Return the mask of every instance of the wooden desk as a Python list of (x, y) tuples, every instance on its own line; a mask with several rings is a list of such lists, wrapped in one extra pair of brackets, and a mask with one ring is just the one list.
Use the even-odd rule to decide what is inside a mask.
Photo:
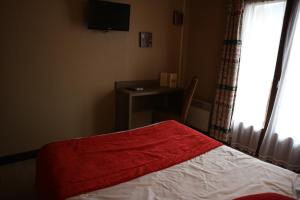
[[(130, 129), (146, 125), (151, 124), (152, 120), (152, 114), (153, 110), (158, 109), (162, 107), (166, 107), (175, 109), (179, 109), (181, 108), (183, 93), (183, 89), (179, 88), (175, 88), (159, 87), (159, 82), (155, 80), (153, 81), (137, 81), (115, 82), (116, 104), (115, 111), (116, 109), (115, 128), (117, 131)], [(136, 91), (131, 89), (127, 89), (130, 87), (142, 87), (145, 89), (142, 91)]]

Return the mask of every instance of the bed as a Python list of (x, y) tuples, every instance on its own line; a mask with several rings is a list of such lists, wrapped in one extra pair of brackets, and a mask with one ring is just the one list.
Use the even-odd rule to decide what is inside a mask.
[[(250, 199), (296, 199), (300, 183), (300, 178), (298, 174), (259, 160), (231, 148), (175, 121), (171, 120), (132, 130), (84, 138), (75, 139), (51, 143), (42, 148), (37, 159), (37, 173), (36, 180), (38, 199), (46, 199), (59, 200), (66, 199), (70, 200), (129, 199), (135, 200), (146, 199), (150, 200), (171, 199), (188, 199), (225, 200), (241, 198)], [(284, 195), (274, 198), (265, 198), (269, 195)], [(263, 196), (247, 196), (259, 194)]]

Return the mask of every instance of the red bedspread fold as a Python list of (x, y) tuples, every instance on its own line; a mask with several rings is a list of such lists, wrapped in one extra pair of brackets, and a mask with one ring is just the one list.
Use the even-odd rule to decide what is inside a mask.
[(257, 194), (249, 195), (245, 196), (234, 199), (235, 200), (297, 200), (295, 199), (290, 197), (275, 193), (259, 193), (261, 194)]
[(40, 152), (37, 161), (37, 175), (36, 179), (37, 189), (39, 199), (61, 200), (76, 195), (122, 183), (143, 175), (169, 167), (195, 157), (217, 147), (222, 145), (222, 144), (190, 128), (175, 121), (166, 121), (158, 124), (138, 129), (117, 133), (51, 143), (43, 147)]

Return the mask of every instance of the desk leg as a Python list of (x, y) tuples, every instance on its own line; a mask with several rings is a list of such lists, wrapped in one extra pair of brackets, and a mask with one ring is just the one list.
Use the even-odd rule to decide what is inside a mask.
[(115, 130), (118, 131), (127, 130), (130, 128), (131, 112), (131, 101), (132, 103), (131, 97), (127, 94), (116, 92), (115, 112), (116, 117), (115, 118)]

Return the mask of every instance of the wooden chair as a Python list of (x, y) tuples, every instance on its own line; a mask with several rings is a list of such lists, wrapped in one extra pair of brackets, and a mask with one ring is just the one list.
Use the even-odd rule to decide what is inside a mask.
[(185, 92), (184, 96), (183, 105), (179, 113), (173, 110), (174, 111), (168, 110), (159, 110), (154, 112), (153, 115), (153, 123), (166, 120), (170, 120), (171, 119), (176, 120), (182, 123), (185, 123), (187, 118), (190, 106), (198, 83), (198, 78), (194, 76), (189, 86)]

